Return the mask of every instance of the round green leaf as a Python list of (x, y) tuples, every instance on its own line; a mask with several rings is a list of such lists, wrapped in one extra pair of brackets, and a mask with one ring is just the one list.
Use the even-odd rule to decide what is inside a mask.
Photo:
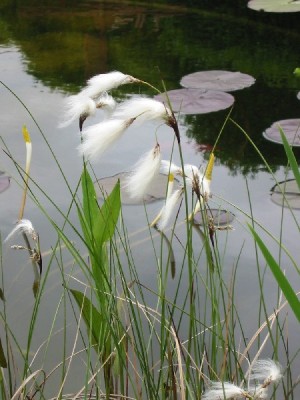
[[(214, 225), (217, 227), (225, 226), (231, 224), (235, 218), (234, 214), (226, 210), (220, 209), (209, 209), (208, 213), (208, 217), (212, 217)], [(197, 225), (203, 225), (203, 217), (202, 212), (197, 212), (194, 217), (194, 223)]]
[(251, 9), (258, 11), (275, 12), (279, 13), (288, 12), (299, 12), (300, 10), (300, 0), (252, 0), (248, 2), (248, 7)]
[(268, 140), (277, 143), (282, 144), (282, 141), (279, 128), (280, 126), (283, 131), (289, 144), (293, 146), (300, 146), (300, 119), (288, 119), (286, 120), (282, 120), (275, 122), (267, 129), (263, 132), (263, 136)]
[(286, 207), (288, 204), (291, 209), (300, 209), (300, 191), (297, 183), (295, 179), (292, 179), (280, 182), (271, 188), (271, 200), (277, 205)]
[(240, 72), (236, 72), (217, 70), (212, 70), (210, 71), (202, 71), (189, 74), (183, 77), (180, 82), (181, 85), (186, 88), (193, 88), (210, 90), (223, 91), (233, 91), (242, 89), (250, 86), (255, 83), (255, 79), (251, 76)]
[(217, 111), (229, 108), (234, 102), (234, 97), (227, 93), (220, 91), (215, 91), (203, 89), (178, 89), (169, 91), (167, 93), (155, 96), (156, 100), (166, 102), (167, 96), (168, 96), (174, 112), (179, 112), (183, 114), (203, 114)]

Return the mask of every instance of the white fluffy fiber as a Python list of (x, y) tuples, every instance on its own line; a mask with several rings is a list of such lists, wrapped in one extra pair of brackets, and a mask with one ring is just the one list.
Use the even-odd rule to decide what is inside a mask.
[(95, 114), (96, 110), (96, 105), (95, 101), (88, 97), (87, 97), (80, 94), (67, 97), (65, 101), (65, 106), (64, 119), (59, 125), (60, 128), (63, 128), (69, 125), (74, 121), (80, 118), (81, 115), (85, 115), (90, 116)]
[(88, 159), (94, 159), (101, 156), (105, 151), (119, 139), (127, 128), (129, 123), (130, 122), (122, 120), (116, 119), (110, 119), (102, 121), (98, 124), (93, 125), (87, 128), (83, 132), (83, 143), (79, 145), (78, 149), (81, 155), (84, 155)]
[(33, 240), (37, 240), (37, 235), (32, 224), (30, 220), (26, 219), (21, 219), (14, 228), (5, 239), (4, 242), (8, 241), (8, 240), (18, 232), (23, 232), (26, 234), (30, 235), (33, 239)]
[(167, 197), (166, 202), (160, 213), (160, 218), (157, 224), (157, 228), (161, 231), (163, 231), (166, 227), (169, 221), (174, 209), (176, 205), (179, 201), (183, 193), (183, 189), (182, 188), (175, 191), (169, 196)]
[(240, 399), (244, 399), (245, 397), (245, 391), (241, 388), (231, 383), (227, 382), (212, 382), (210, 387), (201, 397), (201, 399), (206, 400), (219, 400)]
[(158, 143), (154, 148), (142, 156), (139, 160), (134, 166), (132, 171), (126, 180), (125, 186), (131, 198), (138, 200), (142, 200), (147, 192), (148, 189), (155, 178), (159, 173), (161, 157), (160, 148)]
[(138, 82), (138, 80), (131, 76), (118, 71), (113, 71), (111, 72), (97, 75), (91, 78), (87, 82), (87, 86), (80, 92), (84, 95), (95, 99), (99, 97), (103, 93), (115, 88), (121, 85), (129, 83)]
[(281, 379), (282, 375), (281, 368), (280, 364), (279, 364), (274, 361), (270, 359), (265, 359), (267, 360), (257, 360), (253, 365), (251, 369), (250, 379), (253, 380), (259, 380), (264, 381), (268, 380), (271, 382), (275, 382)]
[(166, 108), (164, 104), (151, 98), (146, 98), (140, 97), (138, 98), (133, 98), (129, 100), (124, 102), (117, 107), (112, 117), (115, 118), (127, 119), (128, 118), (136, 118), (138, 122), (142, 123), (148, 120), (161, 120), (165, 122), (171, 114), (170, 109)]

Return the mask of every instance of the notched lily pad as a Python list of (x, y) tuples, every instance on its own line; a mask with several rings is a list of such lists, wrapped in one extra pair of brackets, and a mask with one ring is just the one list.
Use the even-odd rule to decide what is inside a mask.
[(10, 185), (10, 177), (9, 177), (5, 175), (2, 175), (5, 173), (1, 172), (0, 173), (0, 193), (4, 192)]
[(263, 132), (263, 136), (268, 140), (277, 143), (282, 144), (281, 136), (280, 135), (279, 126), (283, 131), (289, 144), (293, 146), (300, 146), (300, 119), (288, 119), (286, 120), (282, 120), (275, 122), (267, 129)]
[(277, 205), (286, 207), (288, 204), (291, 209), (300, 209), (300, 191), (297, 183), (295, 179), (292, 179), (280, 182), (271, 188), (271, 200)]
[[(130, 172), (122, 172), (112, 176), (99, 179), (95, 183), (95, 187), (96, 193), (98, 198), (103, 199), (103, 197), (110, 193), (119, 179), (120, 181), (121, 198), (122, 204), (127, 205), (132, 205), (143, 204), (142, 200), (141, 202), (131, 198), (125, 186), (125, 182)], [(149, 191), (144, 198), (144, 201), (146, 204), (154, 202), (165, 198), (168, 181), (168, 177), (166, 175), (160, 174), (152, 185), (149, 189)], [(174, 190), (176, 190), (179, 181), (175, 181)]]
[[(226, 210), (220, 209), (210, 209), (209, 212), (208, 216), (213, 218), (213, 222), (216, 227), (219, 227), (228, 225), (232, 223), (235, 218), (235, 215), (230, 212)], [(203, 221), (202, 214), (201, 212), (197, 212), (194, 217), (194, 223), (197, 225), (203, 225)]]
[(161, 101), (166, 102), (167, 95), (173, 108), (172, 109), (176, 112), (180, 112), (183, 114), (203, 114), (217, 111), (229, 108), (234, 102), (234, 97), (227, 93), (220, 91), (215, 91), (203, 89), (178, 89), (169, 91), (165, 94), (155, 96), (155, 99)]
[(300, 0), (252, 0), (248, 2), (248, 8), (258, 11), (273, 12), (277, 13), (290, 12), (299, 12), (300, 10)]
[(181, 79), (180, 83), (183, 87), (188, 88), (194, 88), (210, 90), (223, 91), (233, 91), (242, 89), (250, 86), (255, 83), (255, 79), (251, 76), (240, 72), (236, 72), (217, 70), (210, 71), (202, 71), (193, 73), (185, 76)]

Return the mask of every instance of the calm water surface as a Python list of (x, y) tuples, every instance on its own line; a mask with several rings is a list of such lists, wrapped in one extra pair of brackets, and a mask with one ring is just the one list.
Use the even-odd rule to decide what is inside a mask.
[[(269, 162), (278, 181), (285, 178), (285, 158), (282, 146), (265, 141), (261, 133), (276, 120), (299, 117), (300, 103), (295, 97), (300, 85), (291, 72), (299, 65), (299, 15), (263, 15), (246, 9), (246, 1), (230, 1), (216, 2), (211, 6), (208, 1), (148, 2), (71, 1), (52, 1), (50, 6), (42, 6), (36, 1), (14, 2), (6, 0), (0, 15), (0, 80), (19, 96), (31, 112), (46, 136), (72, 189), (76, 187), (81, 172), (82, 164), (76, 149), (80, 141), (76, 123), (61, 131), (57, 127), (61, 114), (65, 96), (78, 91), (88, 78), (96, 74), (116, 70), (133, 75), (158, 86), (163, 78), (168, 89), (180, 88), (179, 82), (182, 76), (200, 70), (220, 69), (243, 72), (254, 76), (257, 82), (250, 88), (234, 92), (235, 103), (231, 116), (248, 134)], [(277, 237), (280, 233), (282, 214), (284, 212), (283, 241), (293, 256), (299, 259), (299, 234), (289, 213), (272, 202), (269, 193), (274, 181), (254, 149), (235, 125), (228, 123), (218, 144), (212, 187), (213, 194), (212, 205), (224, 207), (235, 214), (234, 231), (219, 235), (219, 245), (224, 251), (224, 278), (228, 280), (240, 254), (236, 291), (241, 318), (246, 327), (245, 335), (251, 337), (257, 328), (249, 321), (256, 320), (259, 291), (253, 245), (245, 225), (247, 219), (243, 213), (250, 213), (249, 198), (250, 194), (254, 217)], [(40, 133), (24, 108), (6, 88), (0, 86), (0, 117), (1, 137), (17, 161), (24, 166), (25, 152), (21, 132), (21, 126), (25, 123), (31, 134), (33, 145), (33, 158), (31, 175), (64, 212), (68, 210), (70, 196), (65, 183)], [(24, 254), (15, 253), (4, 245), (4, 261), (6, 296), (12, 328), (17, 332), (22, 344), (22, 333), (27, 331), (33, 300), (31, 289), (32, 275)], [(213, 146), (229, 110), (205, 115), (180, 116), (180, 124), (185, 162), (197, 165), (204, 165), (208, 155), (200, 148)], [(93, 166), (98, 179), (128, 170), (139, 157), (153, 146), (155, 126), (147, 124), (141, 128), (133, 128)], [(143, 206), (125, 206), (123, 210), (141, 280), (155, 288), (156, 268), (151, 257), (145, 213)], [(60, 270), (53, 265), (39, 316), (36, 347), (47, 338), (51, 325), (51, 318), (62, 292)], [(16, 220), (21, 199), (21, 186), (12, 178), (10, 188), (0, 195), (1, 233), (5, 238)], [(56, 237), (47, 220), (32, 201), (27, 201), (25, 216), (30, 219), (40, 234), (42, 247), (45, 251), (55, 244)], [(49, 370), (60, 361), (61, 338), (58, 332), (49, 345), (46, 368)], [(277, 292), (273, 277), (268, 272), (265, 277), (265, 291), (270, 313), (276, 305)], [(160, 128), (158, 136), (164, 158), (168, 158), (173, 140), (171, 131), (167, 128)], [(298, 349), (299, 327), (289, 314), (289, 334), (291, 355)], [(128, 93), (142, 92), (152, 97), (153, 91), (140, 87), (128, 87), (114, 92), (116, 99), (122, 99)], [(2, 152), (0, 169), (20, 181), (12, 162)], [(62, 219), (44, 196), (35, 190), (47, 212), (62, 225)], [(300, 286), (299, 277), (283, 255), (282, 262), (297, 291)], [(156, 203), (148, 206), (148, 213), (151, 219), (162, 205)], [(81, 377), (80, 364), (73, 363), (71, 377)], [(72, 259), (65, 254), (67, 274), (72, 270)], [(273, 241), (267, 243), (276, 255), (279, 251)], [(69, 383), (70, 391), (76, 391), (73, 378)], [(70, 327), (70, 349), (73, 344), (72, 327)], [(299, 371), (300, 363), (297, 358), (293, 367)], [(180, 248), (175, 250), (175, 257), (182, 257)], [(178, 236), (184, 238), (184, 232), (178, 227)], [(35, 365), (44, 360), (41, 354)], [(174, 161), (180, 162), (175, 150)], [(59, 330), (59, 319), (53, 331)], [(295, 216), (299, 220), (299, 211), (295, 209)], [(266, 347), (265, 355), (272, 358)]]

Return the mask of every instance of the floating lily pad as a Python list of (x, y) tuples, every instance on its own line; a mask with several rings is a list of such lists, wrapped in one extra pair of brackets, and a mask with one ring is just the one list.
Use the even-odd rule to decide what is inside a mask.
[(168, 93), (155, 96), (156, 100), (162, 101), (166, 101), (166, 94), (169, 99), (173, 109), (176, 112), (180, 112), (183, 114), (203, 114), (217, 111), (229, 108), (234, 102), (234, 97), (227, 93), (220, 91), (215, 91), (203, 89), (178, 89), (166, 92)]
[(271, 188), (271, 200), (276, 204), (281, 206), (285, 206), (285, 208), (288, 204), (290, 208), (295, 209), (300, 209), (300, 191), (297, 183), (295, 179), (292, 179), (280, 182)]
[[(230, 212), (226, 210), (220, 209), (211, 209), (210, 208), (208, 216), (213, 218), (214, 225), (217, 227), (225, 226), (231, 224), (235, 218), (235, 215)], [(194, 217), (194, 223), (198, 225), (203, 225), (203, 221), (202, 214), (201, 212), (197, 212)]]
[(3, 175), (4, 176), (0, 176), (0, 193), (4, 192), (10, 185), (10, 177)]
[(268, 140), (273, 142), (282, 144), (281, 135), (280, 137), (279, 125), (284, 133), (290, 145), (295, 146), (300, 146), (300, 119), (288, 119), (279, 121), (273, 123), (270, 128), (263, 132), (263, 136)]
[[(143, 204), (143, 201), (137, 201), (131, 198), (125, 186), (126, 179), (130, 172), (121, 172), (121, 173), (108, 177), (103, 178), (96, 181), (95, 186), (96, 193), (98, 198), (102, 199), (110, 193), (119, 179), (120, 181), (121, 198), (122, 204), (129, 205)], [(161, 174), (159, 174), (154, 183), (150, 187), (149, 191), (144, 198), (144, 203), (151, 203), (165, 198), (167, 188), (168, 180), (168, 176)], [(176, 190), (179, 181), (175, 181), (174, 190)]]
[(248, 7), (251, 9), (258, 11), (273, 12), (277, 13), (290, 12), (299, 12), (300, 10), (300, 0), (252, 0), (248, 2)]
[(183, 87), (188, 88), (193, 88), (210, 90), (225, 91), (233, 91), (242, 89), (250, 86), (254, 84), (255, 80), (252, 76), (238, 72), (234, 72), (218, 70), (214, 70), (210, 71), (202, 71), (193, 73), (185, 76), (181, 79), (180, 83)]

